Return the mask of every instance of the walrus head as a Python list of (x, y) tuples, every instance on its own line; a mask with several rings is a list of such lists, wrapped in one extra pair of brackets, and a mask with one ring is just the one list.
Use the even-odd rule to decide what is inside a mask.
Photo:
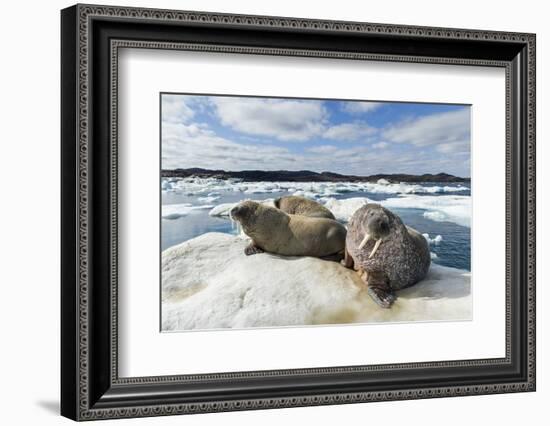
[(260, 204), (256, 202), (247, 200), (239, 203), (230, 210), (230, 218), (239, 222), (245, 229), (254, 227), (256, 220), (258, 216), (256, 212), (260, 206)]
[(369, 256), (369, 259), (373, 257), (378, 249), (384, 238), (388, 236), (390, 232), (390, 219), (384, 208), (377, 204), (367, 204), (361, 225), (364, 236), (358, 248), (361, 249), (371, 240), (375, 240), (376, 242)]
[(274, 207), (262, 204), (254, 201), (246, 200), (238, 204), (230, 210), (230, 218), (239, 222), (242, 227), (244, 232), (249, 236), (255, 238), (266, 238), (270, 232), (274, 231), (273, 224), (289, 222), (289, 215)]

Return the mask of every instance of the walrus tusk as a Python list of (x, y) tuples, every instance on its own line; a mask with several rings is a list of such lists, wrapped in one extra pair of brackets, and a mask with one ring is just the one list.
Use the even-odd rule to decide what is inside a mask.
[(374, 247), (369, 256), (369, 258), (372, 258), (376, 252), (380, 245), (382, 241), (381, 239), (378, 239), (375, 244)]
[(366, 233), (363, 239), (357, 248), (362, 249), (370, 239), (370, 234)]

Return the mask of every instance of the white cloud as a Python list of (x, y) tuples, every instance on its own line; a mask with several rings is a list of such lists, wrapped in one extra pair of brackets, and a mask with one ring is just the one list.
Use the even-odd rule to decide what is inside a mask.
[(219, 136), (204, 124), (177, 124), (164, 122), (162, 126), (162, 168), (167, 169), (197, 167), (213, 169), (238, 170), (277, 170), (281, 169), (298, 170), (328, 171), (347, 174), (366, 175), (381, 173), (410, 173), (414, 174), (446, 172), (461, 176), (469, 176), (469, 157), (460, 162), (453, 156), (413, 152), (402, 152), (397, 155), (392, 149), (374, 150), (365, 145), (345, 149), (334, 145), (323, 145), (310, 147), (301, 153), (291, 152), (285, 148), (264, 144), (243, 144), (234, 142)]
[(183, 123), (187, 122), (195, 116), (194, 111), (186, 102), (187, 97), (179, 95), (162, 94), (162, 121), (170, 123)]
[(328, 139), (334, 140), (355, 141), (367, 136), (375, 134), (378, 130), (370, 126), (364, 122), (353, 122), (351, 123), (344, 123), (329, 127), (324, 133), (323, 136)]
[(380, 102), (373, 102), (353, 101), (349, 101), (342, 103), (342, 109), (346, 112), (353, 114), (359, 114), (373, 111), (377, 109), (384, 104)]
[(312, 101), (276, 99), (218, 97), (211, 99), (222, 124), (240, 132), (253, 135), (270, 137), (284, 141), (305, 141), (322, 133), (325, 128), (328, 116), (328, 112), (320, 101)]
[(307, 151), (312, 153), (321, 154), (333, 153), (339, 150), (339, 148), (335, 146), (331, 145), (321, 145), (319, 146), (311, 147), (307, 149)]
[(470, 140), (470, 112), (469, 107), (454, 111), (434, 114), (414, 119), (408, 120), (389, 127), (382, 131), (382, 136), (389, 141), (399, 143), (408, 143), (419, 147), (430, 146), (434, 146), (439, 151), (444, 153), (468, 151)]
[[(363, 120), (352, 121), (331, 126), (329, 112), (322, 102), (286, 99), (222, 98), (163, 95), (162, 138), (162, 166), (167, 169), (194, 167), (231, 170), (274, 169), (328, 171), (347, 174), (367, 175), (377, 173), (433, 173), (444, 172), (469, 177), (470, 123), (469, 110), (440, 113), (399, 122), (392, 126), (380, 129), (372, 127)], [(234, 138), (232, 133), (217, 133), (212, 130), (222, 124), (237, 131)], [(325, 144), (283, 144), (277, 141), (294, 142), (316, 141), (325, 138)], [(345, 140), (347, 144), (337, 144)]]
[(219, 136), (204, 124), (190, 124), (162, 122), (162, 168), (167, 169), (195, 167), (229, 170), (295, 168), (295, 157), (286, 148), (269, 145), (242, 144), (236, 143)]

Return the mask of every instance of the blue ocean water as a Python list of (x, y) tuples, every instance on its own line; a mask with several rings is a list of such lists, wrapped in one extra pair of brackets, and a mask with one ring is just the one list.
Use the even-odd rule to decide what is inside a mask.
[[(399, 215), (405, 224), (414, 228), (424, 234), (429, 234), (431, 239), (441, 234), (442, 240), (438, 243), (432, 243), (429, 248), (433, 254), (432, 262), (442, 265), (470, 271), (471, 265), (470, 257), (471, 249), (471, 229), (449, 221), (435, 221), (424, 217), (425, 209), (411, 207), (409, 208), (391, 208), (393, 212)], [(209, 209), (197, 209), (184, 216), (171, 220), (161, 220), (161, 251), (165, 249), (198, 236), (207, 232), (220, 232), (232, 234), (237, 234), (239, 229), (226, 217), (209, 216)], [(246, 199), (260, 200), (290, 195), (287, 191), (247, 194), (236, 191), (221, 192), (215, 204), (228, 203), (234, 203)], [(199, 204), (197, 199), (199, 195), (176, 192), (162, 191), (162, 205), (189, 203), (193, 205)], [(366, 197), (375, 201), (380, 201), (398, 196), (395, 194), (386, 194), (362, 192), (349, 192), (331, 196), (336, 199), (343, 199), (359, 197)], [(453, 191), (444, 193), (430, 193), (425, 196), (437, 196), (452, 195)], [(470, 196), (470, 191), (460, 191), (459, 196)], [(459, 184), (464, 186), (468, 184)]]

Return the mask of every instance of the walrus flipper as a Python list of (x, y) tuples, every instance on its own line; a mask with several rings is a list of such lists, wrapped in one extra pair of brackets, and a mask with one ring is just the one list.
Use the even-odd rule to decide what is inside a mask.
[(343, 262), (345, 257), (344, 250), (343, 250), (334, 254), (323, 256), (320, 257), (320, 259), (328, 261), (341, 262)]
[(264, 253), (264, 250), (254, 244), (254, 242), (251, 242), (245, 249), (244, 251), (245, 255), (249, 256), (255, 254)]
[(353, 269), (354, 265), (354, 261), (352, 256), (349, 253), (346, 247), (344, 250), (344, 258), (340, 263), (345, 267), (351, 269)]
[(366, 282), (368, 289), (368, 293), (373, 300), (382, 308), (390, 308), (395, 301), (396, 297), (389, 283), (387, 276), (382, 272), (373, 271), (365, 275), (361, 275), (362, 279)]

